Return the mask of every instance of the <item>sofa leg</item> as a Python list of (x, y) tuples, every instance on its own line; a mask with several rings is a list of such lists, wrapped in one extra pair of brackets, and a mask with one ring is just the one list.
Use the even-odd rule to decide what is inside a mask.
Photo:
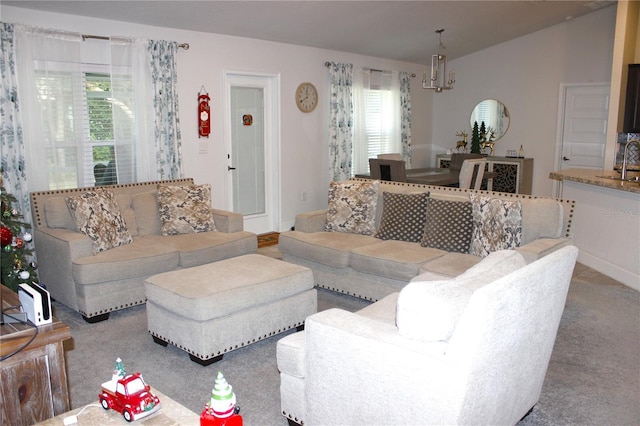
[(533, 410), (535, 406), (535, 404), (520, 420), (521, 421), (531, 414), (531, 413)]
[(189, 356), (191, 360), (192, 361), (203, 366), (207, 366), (219, 361), (222, 360), (223, 356), (224, 355), (220, 355), (206, 360), (203, 360), (195, 356), (190, 354)]
[(296, 327), (296, 331), (299, 332), (304, 330), (304, 324), (301, 325)]
[(299, 426), (302, 425), (298, 423), (293, 420), (294, 419), (287, 418), (288, 424), (290, 426)]
[(169, 343), (163, 340), (158, 337), (154, 336), (152, 336), (153, 340), (155, 343), (160, 345), (164, 347), (166, 347), (168, 344)]
[(97, 323), (103, 321), (108, 320), (109, 316), (109, 313), (106, 313), (102, 314), (90, 317), (85, 317), (87, 316), (82, 315), (82, 318), (87, 322), (91, 324)]

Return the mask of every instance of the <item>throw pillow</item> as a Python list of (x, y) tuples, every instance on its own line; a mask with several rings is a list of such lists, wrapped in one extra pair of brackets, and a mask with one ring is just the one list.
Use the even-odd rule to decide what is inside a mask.
[(79, 231), (89, 237), (92, 242), (94, 254), (119, 246), (131, 243), (133, 239), (128, 229), (112, 191), (98, 189), (93, 191), (88, 191), (77, 196), (67, 197), (65, 200), (70, 212)]
[(425, 224), (423, 237), (421, 241), (421, 246), (439, 249), (449, 252), (469, 253), (473, 229), (471, 202), (442, 200), (430, 198), (427, 204), (426, 224)]
[(203, 232), (215, 230), (215, 224), (213, 218), (211, 203), (211, 188), (209, 184), (202, 185), (177, 186), (167, 185), (158, 185), (158, 201), (160, 216), (162, 223), (162, 235), (172, 235)]
[(411, 282), (402, 289), (398, 297), (396, 313), (396, 323), (400, 334), (408, 338), (426, 341), (447, 341), (454, 331), (458, 321), (465, 309), (472, 294), (472, 291), (458, 285), (455, 280), (446, 280), (444, 281), (420, 282)]
[(372, 180), (365, 182), (352, 181), (338, 182), (331, 182), (329, 190), (329, 200), (327, 214), (327, 222), (324, 230), (330, 232), (337, 232), (354, 233), (366, 235), (375, 235), (375, 220), (379, 186), (380, 184), (379, 180)]
[(429, 195), (428, 191), (424, 193), (410, 194), (383, 192), (383, 199), (382, 214), (379, 228), (374, 237), (385, 240), (394, 240), (414, 242), (419, 242), (423, 234), (425, 224), (427, 205)]
[(485, 257), (491, 252), (519, 247), (522, 242), (522, 204), (519, 200), (511, 201), (471, 193), (470, 197), (472, 209), (473, 231), (470, 254), (481, 257)]

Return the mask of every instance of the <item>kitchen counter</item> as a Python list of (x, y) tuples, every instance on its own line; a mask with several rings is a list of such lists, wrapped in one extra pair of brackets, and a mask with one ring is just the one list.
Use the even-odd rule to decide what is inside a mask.
[[(592, 169), (569, 169), (550, 173), (549, 178), (559, 181), (559, 197), (576, 201), (575, 211), (572, 225), (574, 243), (580, 250), (578, 261), (630, 287), (640, 291), (640, 182), (626, 182), (601, 176), (621, 177), (619, 173)], [(639, 172), (628, 172), (628, 178), (635, 178)]]
[[(548, 175), (552, 179), (562, 181), (566, 180), (603, 187), (616, 190), (640, 193), (640, 180), (633, 182), (619, 180), (621, 174), (613, 170), (583, 169), (568, 169), (559, 171), (552, 172)], [(640, 175), (638, 172), (628, 172), (627, 178), (635, 178)]]

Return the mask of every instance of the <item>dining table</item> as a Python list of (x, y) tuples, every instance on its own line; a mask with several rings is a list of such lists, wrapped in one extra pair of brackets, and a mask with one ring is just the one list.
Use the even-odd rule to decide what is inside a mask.
[[(459, 182), (459, 171), (447, 168), (431, 167), (425, 168), (406, 169), (406, 182), (439, 186), (456, 186)], [(483, 180), (492, 179), (499, 176), (499, 173), (485, 171), (483, 178)], [(366, 174), (359, 174), (355, 177), (362, 178), (369, 178), (370, 176)]]

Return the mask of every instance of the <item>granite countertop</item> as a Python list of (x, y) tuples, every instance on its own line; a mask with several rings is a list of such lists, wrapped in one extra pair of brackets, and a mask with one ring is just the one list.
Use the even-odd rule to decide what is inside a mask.
[[(621, 174), (613, 170), (583, 169), (569, 169), (565, 170), (557, 171), (549, 173), (549, 178), (562, 181), (565, 180), (598, 186), (611, 189), (637, 193), (640, 193), (640, 181), (631, 182), (619, 180)], [(640, 174), (637, 172), (628, 172), (627, 178), (635, 178)], [(619, 178), (617, 180), (611, 178)]]

